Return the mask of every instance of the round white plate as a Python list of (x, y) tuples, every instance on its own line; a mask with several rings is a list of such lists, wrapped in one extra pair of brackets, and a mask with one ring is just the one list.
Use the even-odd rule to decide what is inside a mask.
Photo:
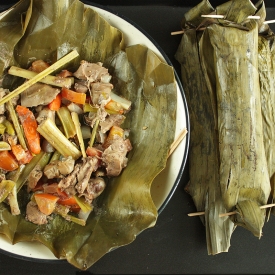
[[(153, 200), (160, 214), (170, 200), (180, 181), (186, 163), (189, 146), (189, 134), (185, 138), (178, 146), (171, 156), (169, 157), (166, 168), (155, 178), (151, 188), (151, 192)], [(94, 5), (93, 6), (87, 5), (86, 6), (93, 9), (103, 17), (108, 23), (121, 31), (125, 36), (125, 42), (127, 46), (138, 44), (142, 44), (150, 49), (164, 62), (170, 65), (173, 65), (164, 52), (148, 34), (133, 22), (129, 20), (116, 15), (100, 6)], [(42, 244), (34, 242), (21, 242), (13, 245), (4, 237), (0, 235), (0, 251), (8, 254), (14, 257), (20, 258), (28, 260), (42, 261), (57, 260), (50, 250)], [(183, 129), (187, 129), (189, 132), (189, 118), (185, 96), (179, 78), (175, 71), (175, 75), (177, 83), (177, 117), (175, 139)]]

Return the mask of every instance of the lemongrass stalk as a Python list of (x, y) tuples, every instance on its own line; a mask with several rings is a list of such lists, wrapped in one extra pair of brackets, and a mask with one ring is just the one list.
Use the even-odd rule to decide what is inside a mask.
[(77, 196), (78, 195), (74, 195), (74, 197), (78, 205), (84, 213), (86, 213), (93, 210), (93, 209), (92, 205), (85, 201), (85, 199)]
[(89, 144), (90, 147), (94, 146), (93, 145), (95, 140), (96, 134), (98, 127), (99, 123), (99, 119), (98, 118), (95, 122), (92, 132)]
[(84, 142), (81, 129), (81, 125), (79, 119), (78, 114), (74, 112), (71, 113), (71, 114), (73, 122), (75, 127), (78, 140), (82, 154), (83, 157), (87, 157), (86, 153), (85, 148)]
[(77, 132), (76, 133), (76, 128), (73, 122), (70, 111), (69, 110), (67, 107), (63, 106), (57, 112), (57, 114), (63, 127), (65, 135), (67, 138), (71, 138), (75, 136)]
[(123, 108), (123, 109), (128, 110), (130, 110), (131, 105), (131, 101), (127, 100), (127, 99), (120, 96), (119, 96), (113, 92), (112, 93), (111, 91), (110, 96), (113, 101), (115, 101), (120, 104)]
[(55, 208), (54, 212), (59, 215), (61, 216), (68, 221), (73, 222), (82, 226), (84, 226), (86, 225), (86, 221), (82, 219), (76, 217), (72, 215), (70, 215), (67, 213), (68, 209), (66, 206), (61, 205), (57, 205)]
[(16, 183), (13, 188), (9, 194), (7, 198), (8, 203), (10, 207), (11, 213), (13, 215), (19, 215), (21, 212), (19, 206), (17, 196), (17, 194)]
[(14, 126), (15, 131), (17, 135), (19, 142), (25, 151), (26, 149), (27, 151), (27, 145), (25, 140), (24, 133), (19, 122), (18, 118), (13, 105), (10, 100), (6, 103), (6, 107), (10, 115), (12, 122)]
[[(87, 103), (86, 102), (83, 106), (83, 109), (84, 113), (90, 112), (95, 113), (97, 113), (98, 109), (97, 107), (93, 107), (91, 104)], [(105, 108), (105, 111), (109, 114), (119, 114), (120, 112)]]
[(2, 141), (0, 141), (0, 151), (9, 150), (11, 150), (11, 147), (9, 143)]
[(15, 182), (10, 180), (2, 180), (0, 183), (0, 203), (4, 201), (8, 196), (11, 192), (15, 185)]
[(6, 126), (2, 123), (0, 125), (0, 134), (3, 135), (4, 134), (6, 130)]
[(38, 155), (34, 156), (28, 164), (26, 164), (16, 183), (17, 192), (19, 192), (23, 185), (26, 183), (29, 176), (33, 169), (34, 169), (39, 163), (40, 167), (44, 167), (49, 161), (51, 156), (51, 153), (48, 153), (41, 151)]
[(60, 59), (50, 66), (32, 78), (25, 82), (13, 91), (5, 96), (1, 99), (0, 100), (0, 106), (9, 101), (13, 98), (20, 94), (25, 90), (42, 79), (44, 78), (51, 73), (55, 71), (78, 56), (79, 56), (78, 51), (74, 50), (68, 54)]
[(81, 156), (81, 153), (76, 146), (73, 145), (57, 127), (53, 121), (48, 118), (42, 122), (38, 127), (37, 130), (54, 148), (59, 151), (62, 156), (67, 157), (72, 156), (72, 158), (76, 160), (77, 159)]
[(6, 132), (10, 135), (13, 135), (11, 136), (15, 135), (15, 130), (12, 124), (9, 120), (5, 119), (3, 122), (3, 124), (6, 128)]
[[(40, 82), (50, 85), (60, 87), (65, 87), (70, 88), (74, 83), (74, 78), (72, 77), (63, 78), (61, 77), (51, 75), (47, 75), (47, 76), (39, 81)], [(27, 70), (19, 67), (13, 66), (12, 65), (8, 71), (9, 74), (27, 79), (30, 79), (36, 76), (38, 73), (33, 71)]]
[(50, 163), (56, 160), (59, 160), (62, 155), (61, 155), (59, 151), (55, 150), (50, 160)]

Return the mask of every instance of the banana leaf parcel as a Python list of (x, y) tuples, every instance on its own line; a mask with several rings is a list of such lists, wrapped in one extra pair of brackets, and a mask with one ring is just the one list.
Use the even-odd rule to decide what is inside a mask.
[[(249, 1), (240, 1), (236, 0), (231, 2), (224, 18), (217, 24), (213, 24), (207, 27), (200, 42), (200, 50), (203, 69), (211, 96), (217, 107), (217, 129), (219, 138), (219, 157), (220, 161), (219, 170), (223, 199), (227, 211), (237, 210), (237, 214), (231, 217), (235, 224), (242, 226), (249, 230), (260, 239), (265, 219), (265, 211), (259, 207), (267, 203), (270, 192), (270, 184), (264, 145), (258, 65), (258, 24), (253, 20), (246, 20), (247, 16), (255, 14), (258, 9)], [(234, 21), (234, 25), (227, 23)]]
[(230, 244), (231, 235), (235, 227), (230, 218), (219, 218), (220, 213), (226, 212), (222, 197), (219, 172), (217, 168), (219, 164), (218, 137), (216, 129), (216, 123), (215, 106), (212, 104), (210, 94), (204, 77), (199, 54), (199, 42), (203, 33), (193, 28), (188, 27), (193, 26), (197, 27), (201, 25), (203, 20), (200, 15), (209, 13), (214, 10), (208, 1), (202, 1), (200, 4), (185, 14), (182, 26), (185, 31), (175, 57), (181, 63), (181, 74), (183, 86), (186, 94), (189, 108), (191, 129), (190, 133), (189, 170), (189, 175), (190, 179), (187, 190), (192, 197), (198, 211), (204, 211), (205, 215), (201, 217), (202, 221), (206, 228), (206, 235), (208, 254), (215, 254), (228, 251)]
[[(206, 224), (206, 232), (211, 232), (217, 234), (212, 236), (207, 233), (208, 253), (213, 254), (229, 250), (231, 234), (236, 226), (242, 226), (250, 231), (257, 237), (261, 238), (266, 212), (259, 207), (267, 203), (270, 192), (269, 174), (265, 152), (264, 142), (258, 67), (258, 26), (255, 21), (246, 19), (250, 15), (254, 15), (261, 3), (255, 6), (249, 1), (238, 0), (228, 1), (218, 6), (214, 9), (207, 0), (203, 0), (195, 7), (185, 14), (182, 24), (184, 32), (181, 42), (175, 56), (181, 65), (181, 73), (183, 85), (185, 89), (190, 110), (191, 129), (190, 138), (190, 180), (188, 189), (195, 203), (197, 210), (205, 212), (205, 217), (200, 219)], [(224, 19), (201, 19), (202, 14), (224, 14)], [(219, 213), (235, 211), (235, 215), (224, 217), (219, 217)], [(223, 244), (219, 250), (215, 242), (215, 238), (220, 240)], [(209, 207), (212, 203), (213, 213), (209, 215)]]
[[(107, 187), (95, 202), (94, 211), (90, 214), (85, 227), (67, 221), (57, 214), (48, 224), (39, 226), (26, 221), (24, 214), (26, 204), (29, 199), (26, 188), (22, 188), (18, 194), (19, 202), (22, 213), (19, 217), (11, 215), (10, 210), (4, 203), (0, 204), (0, 233), (5, 235), (13, 244), (23, 241), (37, 241), (48, 247), (58, 259), (66, 259), (69, 263), (82, 270), (87, 269), (108, 252), (115, 248), (131, 243), (140, 232), (155, 225), (158, 216), (158, 212), (151, 197), (150, 189), (153, 179), (165, 168), (169, 150), (174, 139), (176, 120), (177, 90), (173, 68), (160, 60), (151, 50), (141, 45), (136, 45), (124, 47), (124, 34), (110, 25), (91, 8), (87, 8), (78, 0), (49, 0), (45, 1), (35, 0), (31, 1), (22, 0), (11, 9), (12, 15), (8, 14), (1, 19), (0, 29), (1, 33), (0, 43), (7, 51), (7, 55), (1, 57), (1, 74), (4, 79), (3, 84), (8, 88), (19, 84), (16, 78), (11, 78), (6, 75), (7, 68), (13, 64), (27, 69), (33, 59), (42, 59), (52, 63), (72, 50), (77, 50), (79, 54), (79, 59), (69, 63), (67, 68), (76, 69), (80, 60), (86, 60), (92, 62), (101, 62), (110, 70), (116, 93), (128, 99), (134, 104), (125, 121), (123, 126), (130, 129), (130, 137), (133, 147), (128, 158), (128, 165), (121, 175), (108, 181)], [(14, 37), (11, 41), (7, 39), (11, 32)], [(71, 24), (71, 18), (74, 18), (74, 24)]]
[[(265, 150), (267, 161), (268, 169), (270, 177), (271, 190), (270, 199), (269, 197), (270, 203), (274, 203), (275, 193), (274, 195), (275, 185), (275, 150), (274, 146), (275, 130), (275, 115), (274, 111), (275, 97), (275, 86), (274, 77), (275, 71), (274, 72), (275, 61), (275, 50), (274, 46), (275, 40), (275, 35), (268, 25), (263, 23), (266, 19), (266, 11), (264, 2), (262, 2), (258, 14), (261, 18), (258, 22), (259, 28), (258, 53), (259, 51), (258, 64), (260, 81), (261, 95), (261, 102), (263, 122), (263, 131)], [(274, 208), (271, 208), (271, 211), (267, 212), (274, 214)]]

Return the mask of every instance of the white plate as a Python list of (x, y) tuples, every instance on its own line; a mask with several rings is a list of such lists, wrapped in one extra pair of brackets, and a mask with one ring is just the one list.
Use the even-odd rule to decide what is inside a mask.
[[(189, 145), (189, 135), (184, 139), (169, 158), (166, 167), (155, 179), (152, 185), (151, 192), (153, 200), (160, 214), (171, 198), (179, 183), (186, 163)], [(120, 30), (124, 33), (126, 45), (142, 44), (155, 52), (162, 61), (170, 65), (172, 64), (166, 55), (153, 39), (138, 26), (129, 20), (118, 16), (109, 11), (105, 10), (103, 7), (86, 5), (97, 12), (108, 22), (113, 26)], [(41, 244), (33, 242), (21, 242), (14, 245), (10, 244), (6, 237), (0, 236), (0, 245), (2, 252), (6, 253), (14, 257), (30, 260), (41, 261), (57, 260), (56, 258), (48, 248)], [(186, 128), (189, 132), (189, 119), (186, 101), (180, 81), (176, 73), (175, 74), (177, 85), (177, 118), (175, 139), (181, 131)]]

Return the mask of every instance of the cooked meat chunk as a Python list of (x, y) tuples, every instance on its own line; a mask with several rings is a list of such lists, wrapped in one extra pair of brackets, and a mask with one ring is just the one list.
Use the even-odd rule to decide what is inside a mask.
[(27, 180), (28, 188), (29, 191), (35, 188), (35, 187), (40, 179), (42, 178), (43, 174), (43, 173), (40, 167), (35, 167), (31, 172), (29, 175)]
[(51, 86), (46, 84), (40, 83), (36, 83), (21, 93), (21, 105), (27, 107), (31, 107), (41, 105), (45, 105), (49, 104), (52, 100), (56, 98), (57, 94), (61, 93), (60, 92), (60, 89)]
[(103, 178), (99, 177), (94, 177), (96, 178), (91, 178), (88, 183), (87, 187), (84, 193), (80, 194), (80, 196), (84, 196), (86, 201), (90, 203), (92, 203), (92, 200), (99, 196), (104, 190), (106, 186), (106, 184)]
[(91, 83), (91, 98), (94, 105), (105, 106), (111, 99), (110, 95), (113, 88), (113, 86), (111, 83), (107, 83), (97, 82), (95, 83)]
[(123, 168), (127, 166), (128, 159), (125, 155), (132, 149), (129, 140), (125, 140), (119, 136), (117, 136), (117, 138), (113, 141), (111, 145), (106, 148), (102, 155), (102, 160), (105, 166), (106, 166), (107, 176), (118, 176), (121, 172)]
[(55, 111), (51, 110), (47, 107), (45, 107), (41, 109), (38, 114), (36, 118), (38, 124), (40, 124), (45, 120), (48, 118), (49, 118), (53, 121), (55, 121)]
[(62, 178), (66, 176), (71, 173), (74, 169), (75, 160), (70, 156), (69, 157), (61, 159), (62, 160), (55, 160), (51, 162), (45, 166), (44, 171), (45, 176), (49, 179), (58, 178)]
[(7, 142), (8, 143), (12, 146), (12, 145), (16, 145), (18, 143), (18, 139), (17, 135), (10, 135), (6, 133), (5, 132), (2, 136), (3, 141)]
[(90, 63), (86, 61), (82, 61), (80, 66), (76, 72), (75, 71), (74, 76), (78, 78), (78, 79), (87, 80), (90, 82), (94, 82), (104, 80), (103, 82), (106, 82), (106, 78), (110, 80), (110, 76), (108, 72), (108, 69), (102, 66), (102, 63)]
[(26, 220), (27, 220), (35, 224), (41, 225), (43, 224), (47, 224), (47, 216), (40, 211), (36, 203), (32, 201), (31, 201), (27, 204), (26, 213)]
[(87, 186), (92, 174), (92, 172), (96, 171), (98, 167), (98, 158), (96, 157), (87, 157), (83, 159), (83, 163), (78, 174), (77, 173), (77, 178), (78, 182), (76, 186), (78, 193), (83, 193), (87, 187)]
[(80, 93), (84, 93), (88, 92), (88, 85), (89, 85), (87, 81), (83, 80), (76, 80), (74, 85), (75, 91)]
[[(81, 166), (80, 162), (79, 164), (78, 162), (75, 166), (73, 171), (66, 177), (60, 180), (59, 184), (58, 182), (58, 187), (62, 189), (62, 190), (66, 190), (70, 187), (74, 187), (74, 186), (77, 182), (77, 174), (79, 173)], [(75, 193), (74, 191), (73, 196)], [(71, 191), (70, 194), (72, 194)]]
[(101, 131), (102, 133), (106, 133), (111, 127), (115, 125), (116, 126), (120, 126), (124, 121), (126, 117), (124, 115), (118, 114), (112, 114), (108, 116), (107, 116), (105, 120), (101, 122), (100, 121)]

